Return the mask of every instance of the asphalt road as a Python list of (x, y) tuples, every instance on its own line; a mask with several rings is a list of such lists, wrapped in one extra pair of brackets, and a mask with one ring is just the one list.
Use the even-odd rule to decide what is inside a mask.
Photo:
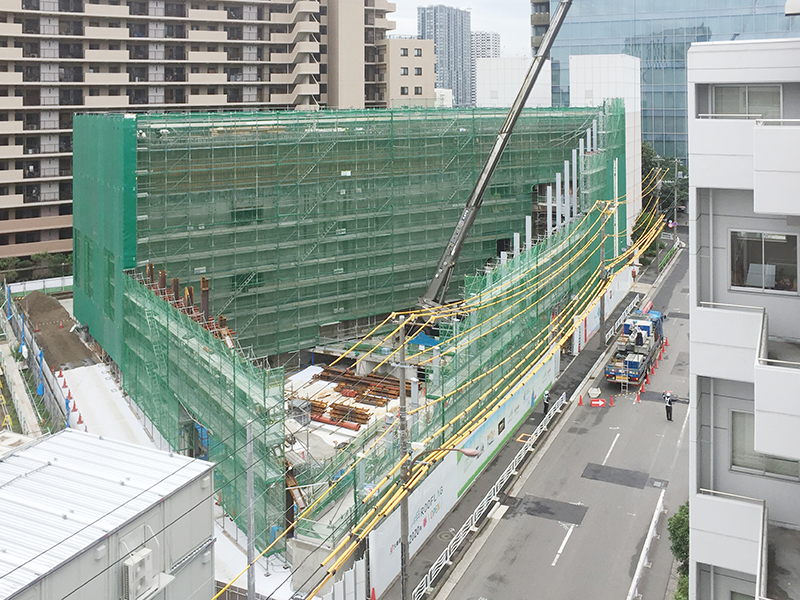
[[(654, 299), (654, 307), (667, 315), (665, 330), (670, 345), (638, 404), (635, 393), (621, 397), (618, 385), (608, 386), (600, 373), (596, 383), (608, 403), (614, 395), (614, 406), (593, 409), (585, 396), (583, 406), (573, 405), (564, 416), (565, 423), (539, 461), (532, 462), (496, 511), (439, 594), (436, 600), (511, 600), (537, 598), (587, 598), (617, 600), (626, 597), (662, 487), (666, 487), (665, 504), (668, 514), (662, 516), (650, 555), (651, 567), (645, 570), (639, 590), (644, 598), (664, 599), (673, 564), (665, 522), (688, 497), (688, 311), (688, 253), (684, 249)], [(668, 389), (676, 392), (683, 401), (675, 404), (672, 422), (667, 422), (660, 392)]]

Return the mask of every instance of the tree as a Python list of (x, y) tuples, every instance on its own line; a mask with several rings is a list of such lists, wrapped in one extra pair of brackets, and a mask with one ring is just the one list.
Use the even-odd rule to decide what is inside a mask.
[[(665, 158), (659, 155), (649, 143), (642, 140), (642, 166), (643, 204), (645, 208), (659, 208), (671, 218), (673, 207), (675, 203), (675, 184), (677, 180), (677, 207), (686, 206), (688, 202), (688, 168), (678, 160), (676, 172), (676, 162), (674, 158)], [(660, 184), (656, 182), (660, 179)]]
[(668, 530), (672, 553), (677, 561), (679, 562), (678, 571), (680, 575), (688, 575), (689, 565), (689, 504), (687, 500), (668, 521)]
[(688, 575), (680, 575), (676, 591), (674, 595), (674, 600), (688, 600), (689, 596), (689, 580)]

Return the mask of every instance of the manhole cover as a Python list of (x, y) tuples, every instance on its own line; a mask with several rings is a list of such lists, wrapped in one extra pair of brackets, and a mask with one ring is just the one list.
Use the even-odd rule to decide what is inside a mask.
[(448, 542), (452, 540), (456, 533), (454, 529), (450, 529), (445, 531), (440, 532), (437, 536), (440, 540)]

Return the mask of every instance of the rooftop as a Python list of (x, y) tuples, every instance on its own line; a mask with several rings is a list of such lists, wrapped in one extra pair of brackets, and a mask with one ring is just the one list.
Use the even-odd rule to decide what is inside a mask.
[(0, 458), (0, 512), (3, 516), (0, 526), (0, 597), (10, 596), (61, 565), (213, 467), (212, 463), (108, 439), (71, 429), (67, 429)]

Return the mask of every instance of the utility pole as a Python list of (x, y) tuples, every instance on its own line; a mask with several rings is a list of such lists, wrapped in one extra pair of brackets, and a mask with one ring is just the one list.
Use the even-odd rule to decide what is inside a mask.
[(248, 567), (247, 590), (247, 600), (255, 600), (255, 567), (252, 563), (255, 558), (255, 525), (254, 502), (254, 480), (253, 467), (254, 463), (253, 452), (253, 420), (248, 420), (246, 425), (247, 439), (247, 451), (246, 455), (247, 465), (247, 517), (248, 521), (247, 538), (247, 557), (249, 568)]
[[(399, 447), (401, 456), (405, 459), (406, 455), (410, 455), (407, 416), (405, 369), (405, 326), (404, 317), (400, 316), (401, 321), (398, 357), (399, 370)], [(402, 498), (400, 509), (401, 575), (401, 600), (409, 600), (408, 581), (408, 569), (410, 564), (409, 545), (408, 541), (409, 533), (408, 495)], [(401, 480), (403, 485), (407, 484), (410, 478), (411, 470), (410, 457), (401, 470)]]
[(678, 159), (676, 156), (675, 161), (675, 170), (674, 183), (673, 185), (674, 189), (673, 212), (673, 223), (675, 223), (675, 233), (677, 233), (677, 210), (678, 188), (679, 173), (678, 168)]
[(606, 212), (608, 203), (606, 203), (602, 210), (600, 222), (601, 222), (600, 249), (600, 264), (601, 272), (602, 292), (599, 303), (600, 319), (600, 351), (603, 352), (605, 348), (605, 334), (606, 330), (605, 313), (605, 285), (607, 281), (607, 273), (605, 265), (606, 221)]

